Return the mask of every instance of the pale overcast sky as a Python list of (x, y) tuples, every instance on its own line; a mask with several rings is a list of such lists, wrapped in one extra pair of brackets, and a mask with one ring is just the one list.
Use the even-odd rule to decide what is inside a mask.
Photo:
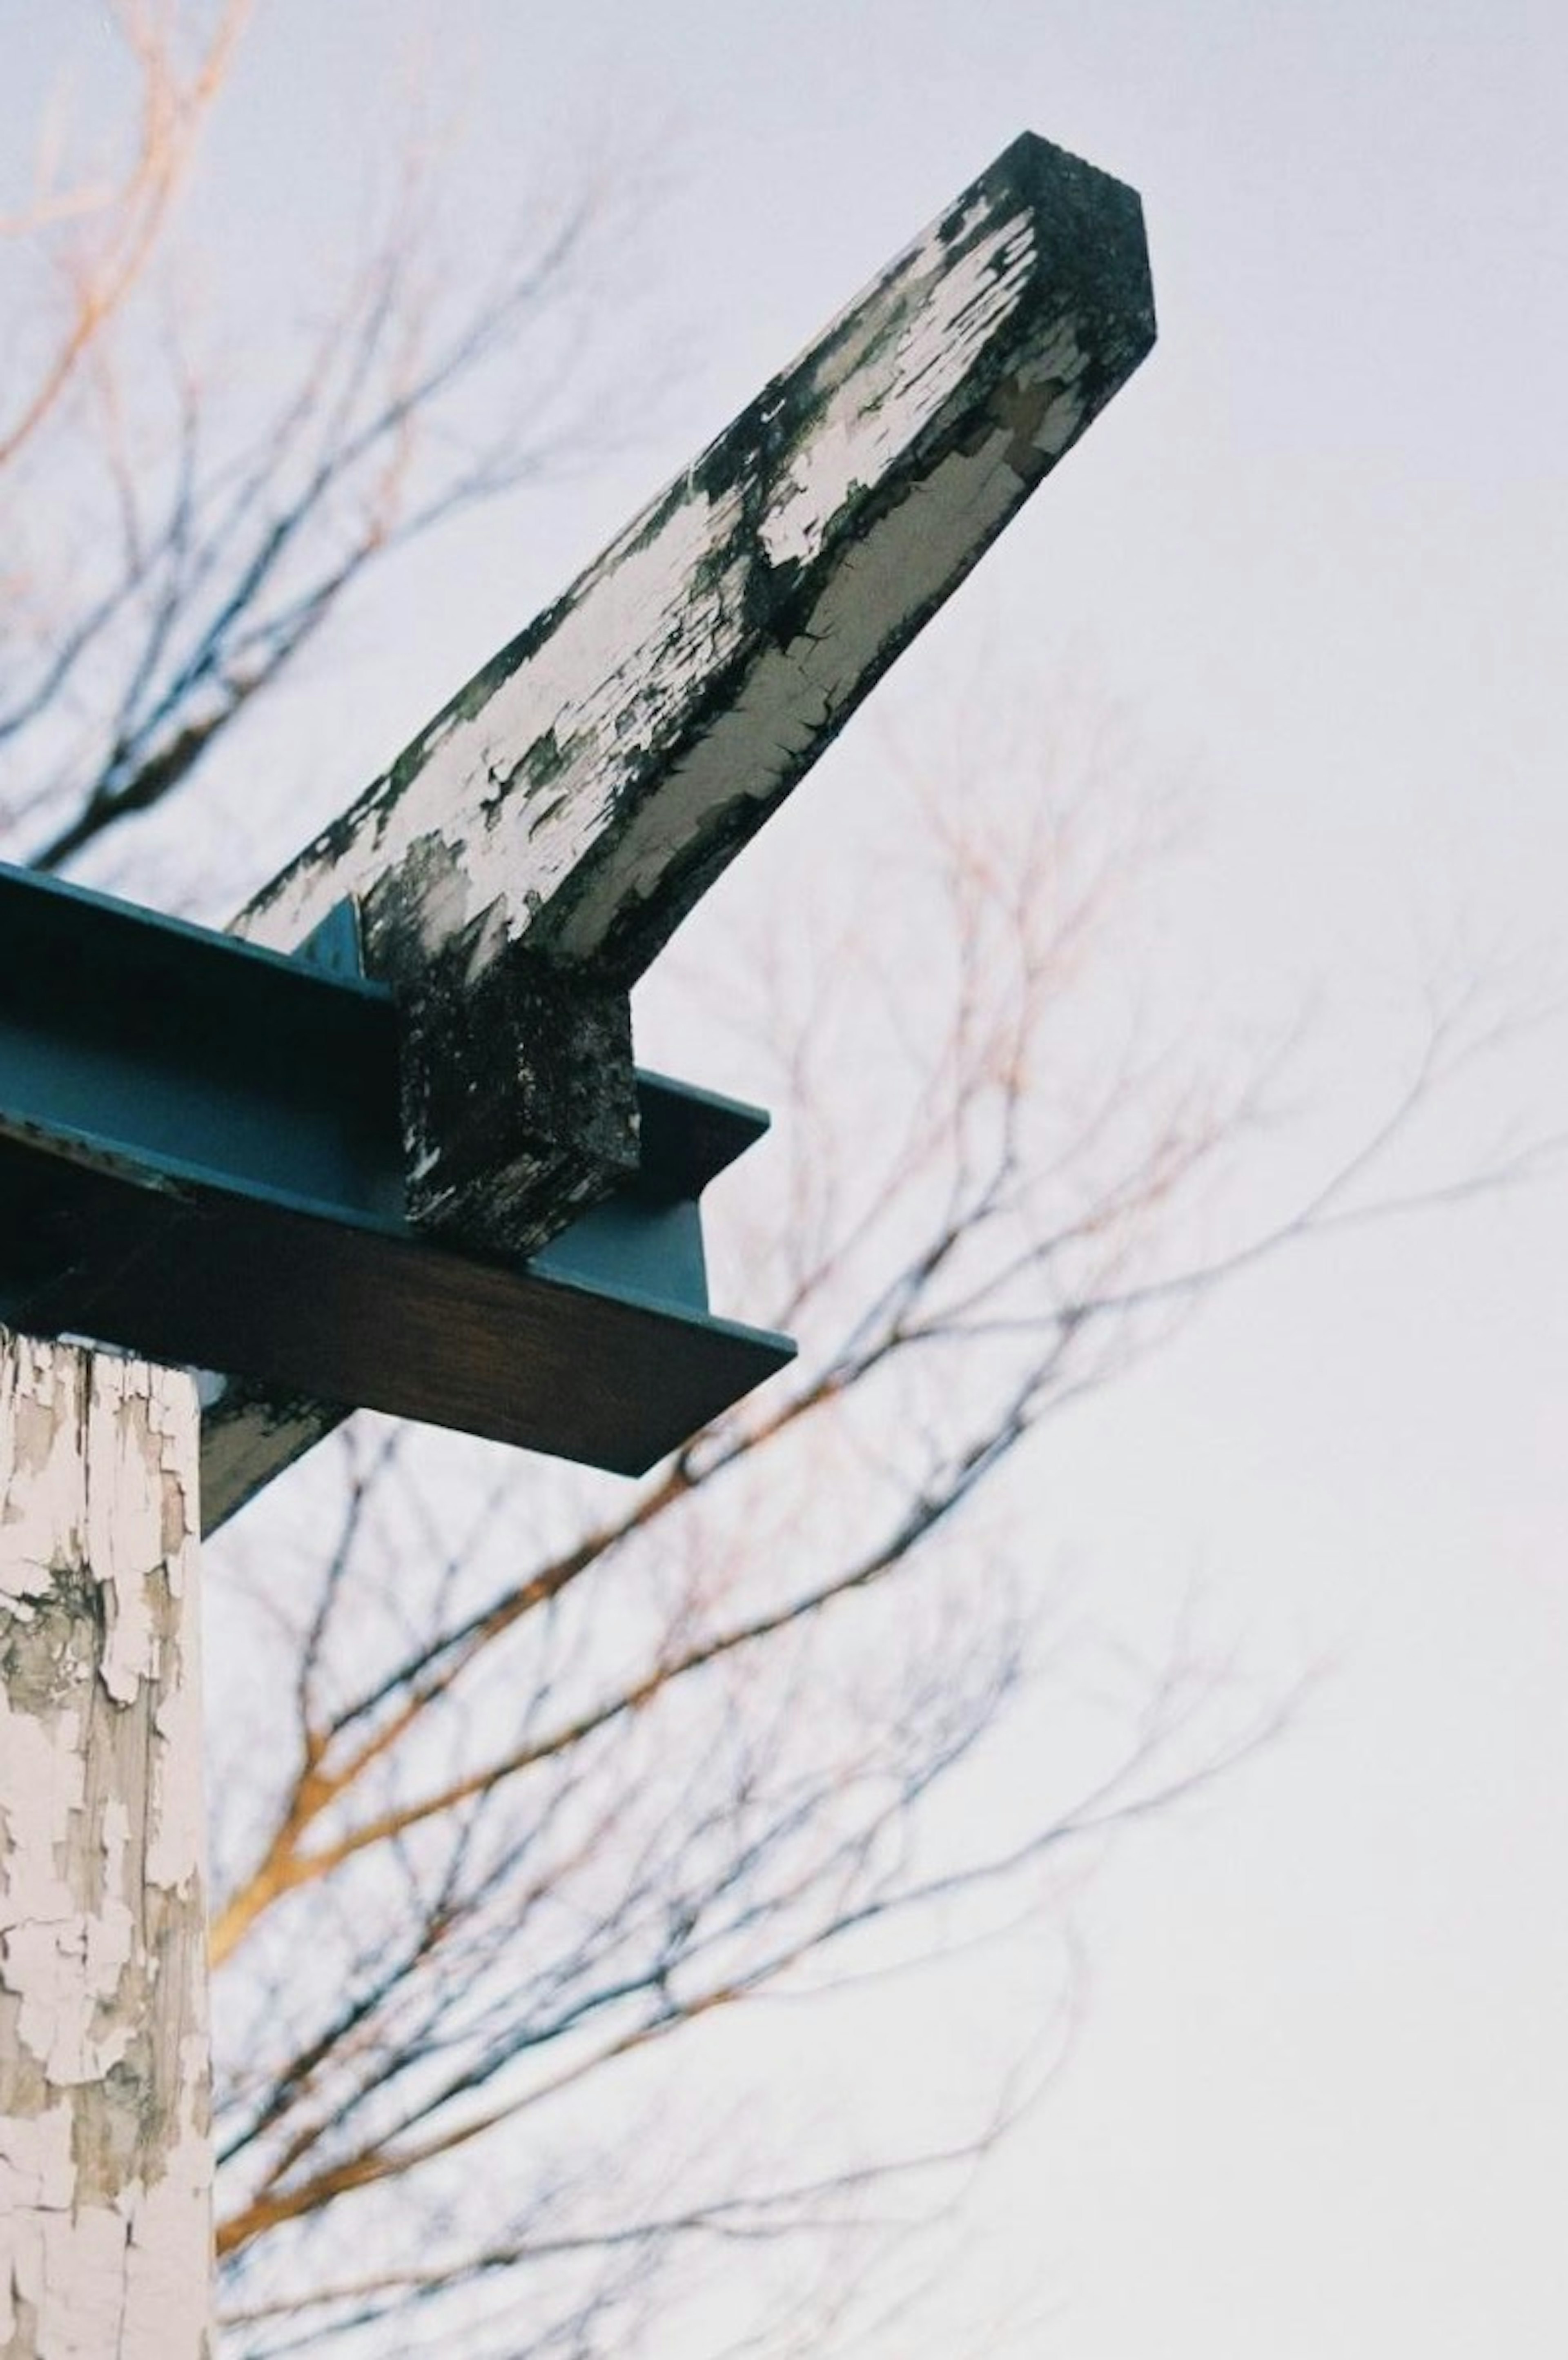
[[(1239, 1028), (1318, 988), (1324, 1024), (1299, 1154), (1355, 1120), (1393, 1070), (1398, 989), (1454, 931), (1547, 976), (1568, 875), (1563, 749), (1568, 746), (1568, 13), (1546, 0), (269, 0), (224, 126), (239, 169), (215, 226), (302, 283), (315, 227), (349, 202), (356, 128), (411, 59), (436, 58), (464, 108), (454, 163), (480, 239), (540, 157), (597, 153), (644, 178), (650, 229), (624, 301), (656, 399), (645, 430), (465, 575), (433, 570), (399, 609), (398, 640), (355, 653), (356, 720), (301, 700), (290, 727), (316, 727), (312, 791), (339, 801), (1019, 129), (1032, 128), (1132, 182), (1146, 201), (1162, 336), (1156, 353), (885, 694), (894, 724), (952, 698), (981, 648), (999, 675), (1087, 680), (1132, 712), (1148, 768), (1185, 781), (1198, 825), (1161, 934), (1171, 985)], [(1160, 1619), (1196, 1574), (1213, 1622), (1279, 1676), (1327, 1665), (1289, 1737), (1194, 1810), (1136, 1833), (1080, 1905), (1091, 1972), (1086, 2016), (1057, 2092), (999, 2179), (975, 2287), (1014, 2268), (1040, 2300), (992, 2349), (1076, 2360), (1562, 2360), (1568, 2332), (1568, 1188), (1561, 1179), (1453, 1214), (1374, 1230), (1241, 1281), (1161, 1357), (1058, 1432), (1018, 1500), (1115, 1617)], [(1486, 1113), (1568, 1129), (1568, 1026), (1514, 1055)], [(871, 716), (802, 796), (798, 828), (828, 829), (874, 746)], [(1466, 1101), (1430, 1150), (1461, 1168), (1486, 1146), (1483, 1113)]]

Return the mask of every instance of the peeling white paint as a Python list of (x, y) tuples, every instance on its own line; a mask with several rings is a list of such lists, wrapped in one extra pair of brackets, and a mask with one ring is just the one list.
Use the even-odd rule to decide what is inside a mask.
[[(791, 785), (924, 617), (955, 584), (1153, 338), (1140, 233), (1131, 193), (1039, 142), (1024, 141), (832, 323), (814, 347), (581, 577), (518, 656), (502, 656), (412, 749), (241, 915), (238, 932), (288, 949), (343, 895), (398, 892), (398, 938), (371, 951), (411, 970), (468, 925), (487, 921), (471, 963), (483, 964), (526, 936), (556, 956), (591, 960), (628, 898), (653, 903), (670, 881), (656, 855), (713, 836), (737, 803), (771, 802)], [(774, 597), (796, 590), (841, 617), (840, 574), (861, 604), (835, 659), (832, 696), (818, 695), (815, 664), (795, 650), (775, 663)], [(1075, 268), (1070, 290), (1052, 285), (1049, 253), (1060, 250), (1059, 204), (1082, 207), (1088, 188), (1102, 192), (1104, 285), (1085, 298), (1093, 269)], [(704, 719), (717, 683), (732, 679), (760, 726), (738, 727), (734, 710)], [(732, 773), (685, 751), (697, 726), (724, 739)], [(1063, 395), (1047, 418), (1023, 399), (1050, 379)], [(713, 779), (718, 803), (706, 816), (695, 805), (696, 778)], [(674, 795), (681, 822), (666, 826), (655, 807)], [(976, 457), (985, 491), (966, 497)]]
[(197, 1401), (189, 1378), (112, 1356), (0, 1334), (0, 2347), (10, 2360), (198, 2360), (210, 2350), (211, 2220), (205, 1933), (195, 1572)]
[[(427, 1037), (447, 1056), (462, 1026), (440, 1023), (518, 947), (625, 991), (700, 893), (815, 760), (879, 677), (1150, 348), (1155, 328), (1140, 210), (1135, 193), (1045, 143), (1025, 137), (849, 307), (523, 636), (494, 660), (380, 779), (240, 915), (236, 932), (289, 950), (345, 895), (360, 901), (371, 970), (395, 986), (409, 1011), (404, 1074), (418, 1076)], [(405, 1094), (406, 1148), (415, 1218), (510, 1252), (614, 1177), (584, 1095), (554, 1138), (518, 1138), (516, 1043), (495, 1038), (489, 1029), (444, 1077), (438, 1116), (417, 1087)], [(214, 1430), (214, 1518), (229, 1511), (334, 1422), (292, 1404), (275, 1420), (239, 1413), (233, 1442)], [(503, 1140), (490, 1173), (443, 1136), (453, 1108), (467, 1139)]]
[(29, 2120), (0, 2119), (0, 2220), (24, 2210), (63, 2212), (69, 2208), (72, 2188), (71, 2110), (63, 2101)]
[[(641, 518), (578, 585), (555, 628), (471, 718), (450, 717), (429, 735), (420, 770), (398, 790), (384, 781), (367, 800), (353, 844), (331, 854), (329, 879), (307, 857), (238, 922), (237, 931), (276, 947), (290, 947), (345, 892), (363, 894), (427, 842), (450, 847), (461, 858), (431, 863), (431, 885), (419, 913), (421, 941), (427, 955), (487, 911), (499, 915), (486, 946), (493, 956), (521, 932), (613, 819), (616, 795), (626, 769), (664, 719), (739, 642), (740, 564), (721, 563), (737, 518), (734, 499), (716, 504), (698, 493), (657, 525)], [(562, 781), (507, 793), (523, 759), (548, 737), (569, 754)]]
[[(561, 929), (557, 947), (565, 956), (586, 956), (628, 904), (657, 894), (663, 877), (711, 824), (715, 811), (743, 799), (774, 800), (782, 781), (795, 777), (812, 743), (853, 707), (884, 642), (886, 615), (901, 598), (913, 606), (956, 576), (1017, 504), (1016, 434), (1003, 425), (973, 450), (954, 452), (926, 478), (921, 500), (894, 508), (878, 533), (856, 544), (833, 572), (803, 631), (784, 647), (762, 649), (734, 700), (685, 759), (672, 765), (658, 795), (644, 802), (620, 831), (613, 860), (602, 864)], [(1064, 389), (1041, 409), (1030, 447), (1066, 446), (1082, 420), (1069, 386), (1051, 369), (1046, 380)], [(1061, 336), (1050, 356), (1067, 373), (1076, 358), (1069, 333)], [(1022, 380), (1016, 388), (1021, 402), (1030, 388)]]
[[(808, 355), (798, 366), (809, 375), (822, 406), (811, 437), (793, 457), (784, 481), (769, 504), (761, 529), (762, 544), (773, 563), (815, 559), (828, 526), (856, 490), (879, 484), (962, 383), (987, 341), (1015, 308), (1036, 256), (1033, 216), (1023, 209), (950, 257), (948, 245), (928, 235), (885, 287), (881, 311), (861, 300), (824, 333), (821, 359)], [(900, 322), (894, 337), (886, 337), (887, 313)], [(867, 351), (874, 336), (884, 347), (878, 355)]]

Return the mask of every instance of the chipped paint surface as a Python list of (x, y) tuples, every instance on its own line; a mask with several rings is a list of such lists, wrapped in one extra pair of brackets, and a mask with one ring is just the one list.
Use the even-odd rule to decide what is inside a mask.
[[(925, 239), (894, 279), (882, 308), (861, 300), (833, 324), (800, 367), (811, 379), (816, 420), (811, 436), (795, 454), (762, 517), (759, 539), (771, 563), (808, 563), (818, 554), (826, 530), (856, 486), (877, 483), (961, 384), (992, 333), (1003, 326), (1025, 289), (1036, 246), (1033, 221), (1026, 208), (994, 224), (977, 205), (978, 235)], [(868, 378), (877, 382), (876, 397), (868, 400)]]
[[(632, 1152), (630, 1044), (608, 1042), (607, 994), (625, 994), (691, 907), (825, 749), (876, 682), (1146, 355), (1155, 333), (1141, 208), (1134, 191), (1039, 139), (1020, 138), (664, 491), (560, 600), (481, 671), (378, 781), (250, 904), (236, 929), (274, 948), (291, 950), (345, 896), (357, 901), (368, 968), (397, 989), (402, 1011), (403, 1116), (410, 1218), (472, 1250), (530, 1252), (614, 1183)], [(235, 1430), (247, 1493), (288, 1459), (289, 1418), (269, 1434), (248, 1416)]]
[(10, 2360), (196, 2360), (210, 2350), (211, 2224), (204, 1883), (196, 1576), (197, 1395), (189, 1378), (115, 1356), (0, 1334), (0, 2348)]
[[(521, 944), (571, 965), (600, 965), (630, 983), (719, 869), (828, 742), (863, 694), (1148, 349), (1154, 328), (1137, 201), (1131, 191), (1037, 140), (1023, 139), (876, 282), (619, 540), (565, 597), (477, 677), (350, 811), (260, 896), (238, 923), (251, 937), (287, 949), (347, 891), (362, 901), (371, 965), (396, 983), (460, 945), (460, 981)], [(723, 738), (728, 776), (700, 750), (714, 734)], [(822, 663), (810, 651), (829, 624), (840, 636)]]
[(357, 901), (369, 969), (397, 989), (404, 1007), (404, 1117), (412, 1218), (486, 1251), (525, 1251), (601, 1191), (632, 1144), (606, 1111), (630, 1106), (630, 1049), (605, 1063), (598, 1096), (559, 1071), (560, 1043), (488, 1019), (464, 1041), (463, 1011), (522, 963), (536, 981), (493, 994), (526, 1011), (541, 1000), (544, 971), (624, 994), (696, 901), (829, 743), (862, 698), (1148, 350), (1154, 328), (1140, 209), (1134, 192), (1041, 141), (1025, 137), (899, 258), (625, 532), (563, 598), (478, 674), (378, 781), (242, 913), (237, 930), (275, 948), (291, 948), (346, 894)]
[[(743, 812), (747, 802), (769, 809), (815, 754), (826, 731), (847, 716), (887, 663), (885, 617), (897, 602), (943, 595), (1017, 506), (1019, 480), (1015, 434), (1001, 424), (971, 448), (952, 450), (927, 477), (923, 498), (894, 507), (878, 533), (854, 544), (828, 577), (817, 601), (788, 640), (761, 650), (735, 696), (687, 753), (671, 764), (658, 795), (641, 803), (620, 833), (614, 862), (596, 866), (561, 923), (561, 948), (570, 956), (591, 957), (595, 945), (610, 935), (624, 909), (654, 901), (667, 875), (699, 859), (716, 812)], [(1069, 441), (1082, 421), (1065, 373), (1036, 418), (1033, 451)], [(1076, 357), (1067, 334), (1060, 341), (1061, 367), (1069, 371)], [(1021, 376), (1014, 388), (1022, 401), (1029, 381)], [(752, 832), (743, 816), (735, 822), (738, 836)]]

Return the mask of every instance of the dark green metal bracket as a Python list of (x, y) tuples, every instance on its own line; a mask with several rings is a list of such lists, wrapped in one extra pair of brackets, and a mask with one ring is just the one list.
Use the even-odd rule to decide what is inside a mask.
[(406, 1221), (398, 1092), (398, 1015), (390, 992), (359, 975), (352, 910), (334, 913), (294, 958), (77, 889), (0, 868), (0, 1321), (35, 1334), (75, 1336), (157, 1358), (464, 1429), (628, 1473), (638, 1473), (792, 1357), (789, 1340), (713, 1317), (708, 1304), (698, 1200), (705, 1185), (766, 1130), (764, 1114), (652, 1076), (638, 1076), (641, 1163), (634, 1179), (525, 1262), (509, 1264), (455, 1251)]

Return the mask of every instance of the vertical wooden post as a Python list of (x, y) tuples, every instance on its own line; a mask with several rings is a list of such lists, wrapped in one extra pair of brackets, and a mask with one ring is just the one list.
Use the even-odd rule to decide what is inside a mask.
[(0, 2351), (10, 2360), (199, 2360), (212, 2349), (208, 2017), (197, 1590), (197, 1396), (185, 1375), (107, 1354), (0, 1333)]

